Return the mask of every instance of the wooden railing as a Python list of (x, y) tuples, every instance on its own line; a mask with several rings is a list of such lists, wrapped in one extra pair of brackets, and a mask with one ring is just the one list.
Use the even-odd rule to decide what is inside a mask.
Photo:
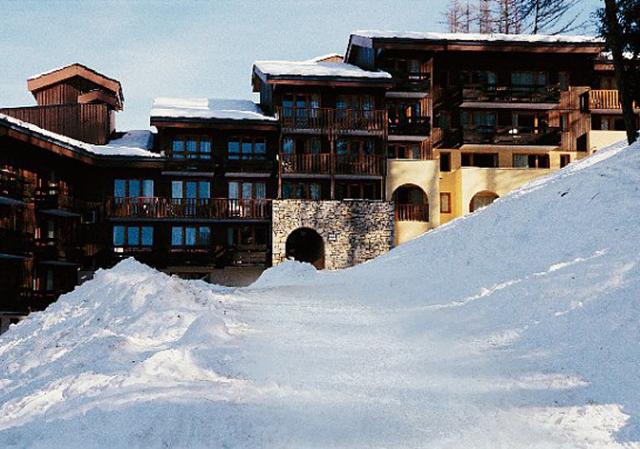
[(204, 198), (200, 199), (151, 197), (116, 197), (107, 200), (106, 209), (108, 216), (120, 218), (183, 218), (216, 219), (268, 219), (271, 214), (271, 201), (266, 199), (240, 199), (218, 198)]
[(320, 153), (318, 154), (281, 154), (280, 158), (282, 165), (282, 169), (283, 173), (323, 174), (327, 174), (331, 173), (331, 155), (328, 153)]
[(429, 212), (428, 205), (404, 204), (395, 204), (395, 221), (412, 221), (429, 222)]
[(16, 199), (22, 199), (23, 195), (28, 194), (26, 187), (27, 185), (26, 181), (15, 173), (7, 170), (0, 170), (0, 196), (10, 197)]
[(519, 145), (559, 145), (561, 140), (561, 133), (559, 128), (553, 127), (542, 127), (538, 128), (507, 126), (492, 126), (470, 125), (463, 125), (463, 143), (474, 144), (496, 144)]
[(426, 116), (419, 116), (417, 117), (399, 117), (395, 118), (391, 117), (389, 119), (389, 134), (404, 135), (429, 135), (430, 131), (430, 118)]
[(56, 183), (49, 183), (48, 185), (37, 187), (34, 194), (36, 206), (41, 209), (59, 209), (72, 210), (80, 207), (81, 203), (72, 196), (69, 192), (62, 188)]
[(518, 85), (502, 86), (482, 84), (467, 84), (462, 87), (462, 97), (464, 101), (491, 102), (511, 102), (534, 103), (557, 103), (560, 99), (560, 87), (557, 85)]
[[(620, 110), (621, 107), (618, 90), (589, 90), (589, 109), (597, 109)], [(638, 104), (634, 102), (633, 107), (636, 109), (640, 108)]]
[(384, 172), (384, 158), (378, 155), (335, 155), (328, 153), (320, 153), (318, 154), (280, 154), (283, 173), (318, 174), (364, 175), (381, 176)]
[(319, 132), (326, 132), (330, 131), (339, 132), (364, 132), (385, 133), (387, 124), (387, 110), (369, 110), (347, 109), (323, 108), (290, 108), (276, 107), (277, 114), (283, 128), (288, 129), (294, 129)]

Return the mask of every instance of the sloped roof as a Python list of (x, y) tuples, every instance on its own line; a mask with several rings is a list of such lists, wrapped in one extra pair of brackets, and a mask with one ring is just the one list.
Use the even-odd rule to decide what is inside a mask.
[(193, 98), (184, 98), (158, 97), (154, 101), (151, 111), (151, 118), (172, 118), (195, 119), (232, 120), (245, 120), (274, 122), (278, 120), (275, 117), (266, 115), (259, 106), (251, 100), (237, 99)]
[(39, 90), (68, 79), (78, 76), (92, 82), (113, 93), (121, 104), (124, 100), (122, 87), (119, 81), (102, 74), (86, 66), (79, 63), (74, 63), (63, 67), (59, 67), (33, 76), (27, 79), (28, 88), (32, 93)]

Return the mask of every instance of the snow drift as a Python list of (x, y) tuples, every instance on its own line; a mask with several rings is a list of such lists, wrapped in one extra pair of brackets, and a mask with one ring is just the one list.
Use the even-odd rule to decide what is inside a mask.
[(369, 263), (338, 272), (314, 272), (308, 266), (292, 262), (269, 270), (252, 286), (244, 289), (225, 289), (166, 276), (129, 259), (61, 298), (44, 313), (35, 314), (0, 338), (0, 446), (10, 448), (88, 447), (265, 448), (362, 448), (381, 447), (444, 448), (640, 448), (640, 323), (640, 145), (628, 148), (610, 148), (521, 189), (473, 215), (455, 221), (406, 244)]

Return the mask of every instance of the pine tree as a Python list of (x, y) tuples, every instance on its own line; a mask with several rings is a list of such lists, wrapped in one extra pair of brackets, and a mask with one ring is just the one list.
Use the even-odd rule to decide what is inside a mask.
[(634, 98), (640, 105), (640, 0), (605, 0), (605, 7), (597, 12), (600, 20), (600, 31), (605, 40), (613, 60), (616, 82), (623, 114), (628, 143), (630, 144), (637, 140), (636, 114), (634, 113), (633, 104)]

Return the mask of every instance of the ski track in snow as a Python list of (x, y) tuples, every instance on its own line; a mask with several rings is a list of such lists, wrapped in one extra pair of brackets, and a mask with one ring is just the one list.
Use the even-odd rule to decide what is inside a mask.
[(41, 313), (36, 313), (0, 338), (0, 447), (5, 448), (372, 448), (640, 448), (640, 326), (640, 216), (640, 147), (625, 149), (619, 145), (526, 186), (473, 215), (456, 220), (402, 246), (370, 263), (337, 272), (316, 272), (311, 266), (290, 261), (266, 272), (251, 288), (231, 289), (165, 276), (130, 259), (106, 270)]

